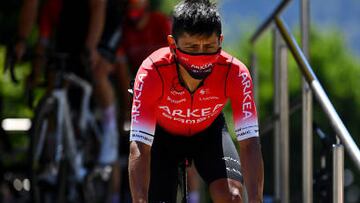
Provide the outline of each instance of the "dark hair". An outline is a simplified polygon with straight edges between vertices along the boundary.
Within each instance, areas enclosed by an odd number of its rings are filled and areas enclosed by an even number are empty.
[[[221,21],[219,12],[217,10],[216,5],[208,0],[184,0],[175,6],[173,13],[173,19],[172,34],[175,39],[186,32],[191,35],[201,35],[210,36],[215,32],[219,37],[221,33]]]

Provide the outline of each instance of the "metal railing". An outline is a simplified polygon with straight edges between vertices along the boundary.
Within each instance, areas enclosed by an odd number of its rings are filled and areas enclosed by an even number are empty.
[[[359,170],[360,170],[360,151],[335,109],[324,90],[317,78],[310,65],[299,47],[296,42],[295,38],[290,33],[288,28],[284,22],[280,17],[275,17],[275,22],[288,47],[302,72],[303,75],[307,81],[313,91],[315,95],[317,100],[320,104],[327,116],[330,121],[333,128],[344,145],[347,151],[350,155]]]
[[[289,4],[292,1],[290,0],[283,0],[276,8],[272,14],[264,21],[264,23],[259,26],[259,27],[252,36],[250,40],[250,41],[253,45],[258,39],[270,26],[273,22],[273,20],[276,16],[280,15]]]
[[[288,128],[289,119],[288,110],[288,94],[283,92],[288,90],[284,86],[288,85],[287,80],[288,75],[284,68],[284,61],[286,61],[286,54],[283,54],[284,43],[290,51],[296,62],[303,76],[303,131],[303,145],[306,146],[310,143],[312,146],[312,135],[311,131],[312,115],[312,91],[329,120],[338,137],[345,146],[346,151],[347,151],[357,167],[360,171],[360,151],[353,139],[340,118],[316,76],[306,57],[308,55],[309,9],[309,0],[302,0],[302,29],[303,51],[302,51],[280,15],[292,0],[283,0],[276,8],[273,12],[256,31],[250,40],[253,46],[261,36],[271,25],[275,24],[274,47],[275,52],[274,56],[275,98],[275,115],[279,115],[277,121],[275,121],[275,135],[274,139],[275,149],[275,201],[289,202],[289,182],[288,177],[278,178],[280,171],[282,176],[287,174],[289,169],[288,163],[289,156],[282,153],[288,153],[288,129],[281,129],[283,126]],[[303,177],[303,202],[312,203],[312,147],[303,148],[303,175],[308,177]],[[343,176],[343,164],[339,164],[334,169],[334,189],[337,188],[338,193],[342,192],[343,188],[342,178]],[[341,147],[337,145],[333,149],[340,152],[334,152],[334,160],[338,160],[343,163],[343,158],[341,158]],[[335,195],[333,200],[340,203],[343,199],[343,193]],[[252,53],[252,64],[256,64],[256,55]],[[257,72],[256,65],[253,69],[253,72]],[[256,75],[253,75],[255,81],[257,81]],[[335,179],[337,183],[335,186]]]

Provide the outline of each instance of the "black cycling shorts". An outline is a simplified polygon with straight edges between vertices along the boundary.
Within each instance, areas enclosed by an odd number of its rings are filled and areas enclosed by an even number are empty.
[[[156,129],[151,153],[151,170],[149,194],[149,198],[150,202],[176,202],[176,198],[178,178],[178,168],[180,163],[186,158],[193,162],[199,174],[208,185],[214,181],[219,179],[226,178],[232,179],[243,182],[242,175],[240,171],[240,162],[238,154],[234,144],[227,130],[223,115],[220,115],[209,128],[202,132],[190,137],[178,136],[171,135],[159,126]]]
[[[120,42],[122,35],[122,23],[124,10],[124,6],[122,2],[118,0],[108,0],[107,3],[105,23],[103,32],[99,43],[98,50],[101,55],[110,62],[113,63],[115,60],[116,51],[120,43]]]

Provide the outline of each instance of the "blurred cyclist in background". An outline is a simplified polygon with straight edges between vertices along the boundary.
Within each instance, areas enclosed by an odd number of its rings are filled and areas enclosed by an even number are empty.
[[[75,1],[67,0],[49,0],[44,3],[40,13],[39,22],[40,37],[36,49],[37,59],[34,60],[33,79],[36,82],[38,76],[41,71],[40,67],[44,64],[45,52],[49,52],[48,48],[51,41],[52,48],[51,52],[58,53],[66,53],[70,56],[65,69],[83,77],[89,77],[89,72],[84,65],[82,60],[84,55],[88,57],[89,64],[91,69],[97,71],[101,65],[103,69],[108,69],[109,63],[113,61],[114,55],[110,53],[115,51],[120,38],[119,27],[122,15],[118,12],[116,17],[111,15],[111,23],[107,22],[105,27],[105,16],[116,12],[106,12],[106,0],[79,0]],[[104,135],[101,149],[99,157],[99,163],[104,165],[113,163],[117,158],[117,143],[118,138],[116,125],[115,106],[104,101],[104,94],[108,91],[100,91],[104,82],[104,77],[94,77],[95,92],[103,110],[103,119],[102,123]],[[30,33],[33,24],[37,15],[37,11],[39,6],[39,2],[34,0],[24,2],[21,12],[20,19],[20,24],[18,34],[18,39],[15,48],[15,52],[18,60],[21,60],[25,50],[25,40]],[[115,6],[109,4],[116,1],[108,1],[108,10],[116,8],[121,9],[121,5]],[[106,32],[103,33],[104,26]]]
[[[148,0],[128,0],[128,3],[123,26],[123,34],[120,45],[117,51],[116,58],[116,69],[119,79],[120,94],[119,96],[121,100],[121,108],[127,111],[124,118],[120,118],[124,126],[129,125],[130,117],[130,99],[127,90],[130,81],[136,74],[137,70],[145,58],[156,49],[167,45],[166,37],[171,31],[171,24],[169,18],[164,14],[150,10],[150,5]]]
[[[76,56],[75,63],[79,67],[71,66],[68,70],[76,73],[81,76],[84,76],[84,72],[76,70],[82,66],[80,63],[80,55],[88,55],[93,76],[95,97],[101,110],[102,117],[101,122],[103,133],[103,139],[99,159],[99,165],[105,165],[112,164],[117,160],[118,152],[118,133],[116,117],[115,97],[109,79],[109,74],[111,73],[116,51],[121,37],[121,29],[124,5],[124,0],[111,0],[105,1],[101,0],[101,4],[95,4],[93,0],[89,1],[83,0],[76,2],[72,5],[69,0],[48,0],[42,4],[39,16],[39,39],[35,50],[36,56],[33,62],[33,70],[28,80],[32,88],[36,85],[39,76],[42,71],[41,67],[46,63],[46,52],[61,52],[69,53]],[[115,163],[113,170],[114,175],[113,184],[113,193],[111,202],[119,202],[119,195],[120,169]],[[30,7],[27,1],[24,3],[22,16],[26,16],[34,15],[38,2],[33,1]],[[99,34],[87,34],[90,39],[92,46],[86,46],[80,36],[92,31]],[[26,26],[28,26],[34,22],[28,20]],[[93,28],[92,25],[97,25],[97,29]],[[48,89],[52,89],[50,82]],[[26,21],[21,21],[21,24],[26,23]],[[18,56],[22,54],[20,49]],[[51,77],[50,73],[47,77]]]

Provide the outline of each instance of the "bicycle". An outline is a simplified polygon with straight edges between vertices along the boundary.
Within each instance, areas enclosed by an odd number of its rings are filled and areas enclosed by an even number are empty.
[[[188,184],[187,177],[188,179],[187,172],[187,168],[190,167],[189,161],[188,159],[184,159],[179,165],[179,178],[178,189],[178,193],[181,193],[177,195],[180,195],[180,199],[181,203],[187,203],[188,201],[188,187],[187,189]]]
[[[108,183],[112,170],[111,166],[101,167],[96,167],[98,148],[101,141],[101,131],[97,124],[96,119],[90,108],[90,101],[92,92],[92,88],[90,83],[72,73],[65,72],[66,63],[69,59],[68,54],[58,53],[50,57],[50,65],[59,65],[55,80],[55,88],[43,97],[36,109],[31,132],[31,145],[32,161],[31,159],[33,201],[37,203],[58,202],[103,202],[106,197]],[[80,105],[78,116],[74,116],[68,96],[71,87],[76,87],[81,90]]]

